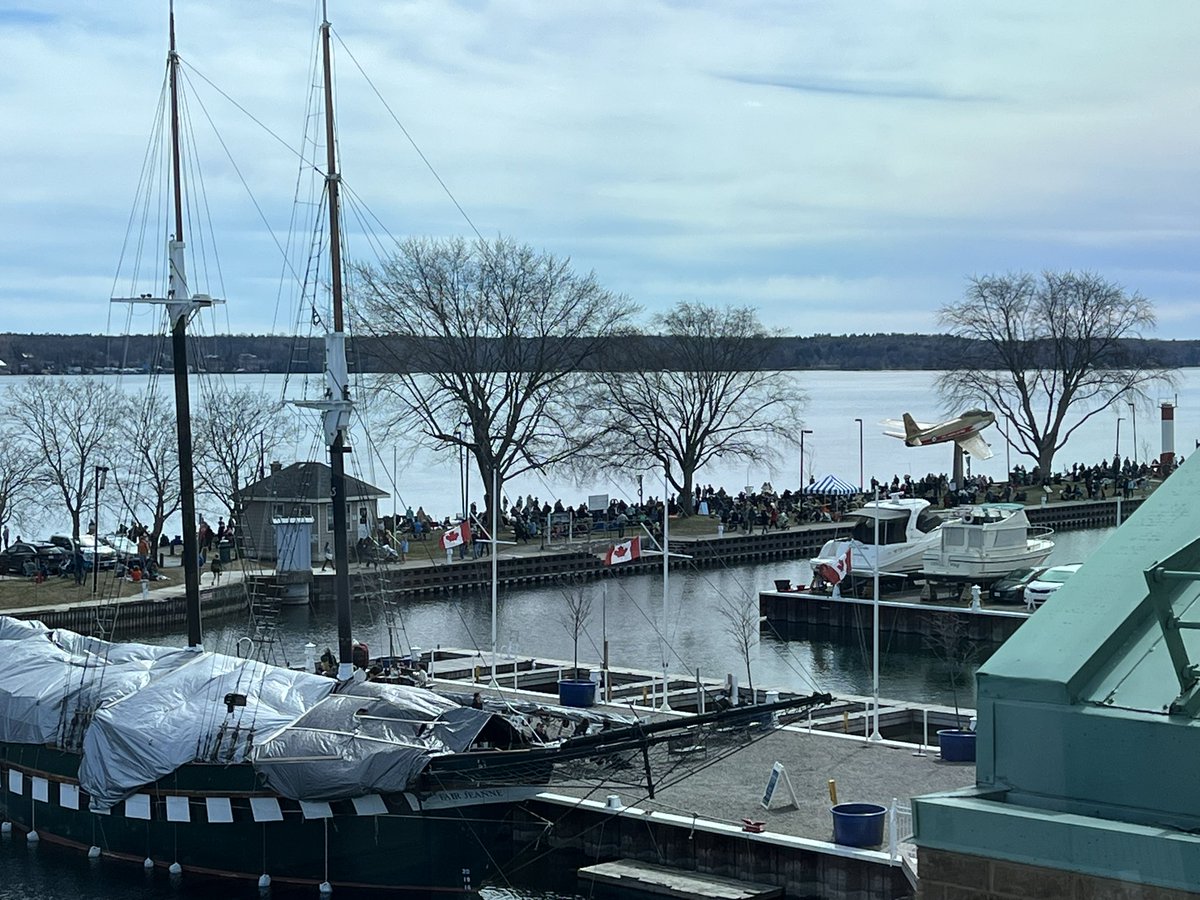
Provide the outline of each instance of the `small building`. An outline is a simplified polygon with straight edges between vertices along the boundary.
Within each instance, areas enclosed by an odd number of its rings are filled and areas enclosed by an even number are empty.
[[[312,517],[312,556],[319,559],[325,542],[333,540],[333,513],[330,484],[331,469],[326,463],[306,461],[285,466],[273,461],[270,474],[246,486],[242,491],[242,531],[248,556],[259,559],[276,559],[276,549],[273,519]],[[390,496],[387,492],[347,475],[346,482],[348,537],[351,547],[362,536],[373,534],[379,521],[378,501]]]

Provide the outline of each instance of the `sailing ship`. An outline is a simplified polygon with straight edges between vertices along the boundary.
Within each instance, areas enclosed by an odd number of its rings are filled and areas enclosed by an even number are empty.
[[[166,307],[171,323],[181,485],[188,646],[182,649],[106,640],[0,616],[0,819],[32,840],[51,841],[102,856],[190,872],[288,883],[396,891],[470,891],[521,853],[512,824],[517,805],[553,784],[638,786],[647,795],[688,775],[696,761],[671,751],[681,740],[706,746],[704,766],[747,745],[748,739],[771,729],[777,712],[828,703],[825,694],[650,723],[577,712],[571,736],[545,743],[533,738],[528,710],[510,706],[494,711],[416,687],[368,682],[352,663],[347,509],[342,497],[350,402],[340,295],[338,175],[334,152],[329,20],[321,23],[327,138],[333,328],[326,340],[327,396],[313,404],[322,411],[332,471],[339,668],[336,679],[203,649],[195,501],[192,477],[186,326],[195,313],[220,301],[189,290],[185,266],[174,10],[169,19],[168,84],[171,116],[174,228],[169,244],[168,282],[163,296],[132,299]]]

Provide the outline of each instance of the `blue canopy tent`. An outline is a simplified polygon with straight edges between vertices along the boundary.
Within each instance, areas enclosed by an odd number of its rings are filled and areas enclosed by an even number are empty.
[[[851,496],[859,493],[859,488],[846,482],[834,475],[828,475],[821,479],[803,487],[802,493],[806,495],[827,496],[835,495],[842,496]]]

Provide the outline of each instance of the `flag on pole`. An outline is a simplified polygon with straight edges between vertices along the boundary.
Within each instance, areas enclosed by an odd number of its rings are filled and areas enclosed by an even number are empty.
[[[630,561],[640,557],[640,537],[634,537],[629,540],[612,545],[605,554],[604,561],[606,565],[613,565]]]
[[[440,539],[440,544],[443,550],[448,550],[469,542],[471,538],[470,533],[469,525],[465,520],[457,526],[447,530],[442,535]]]
[[[837,585],[851,574],[851,548],[848,544],[844,554],[833,563],[823,564],[820,568],[821,577],[830,585]]]

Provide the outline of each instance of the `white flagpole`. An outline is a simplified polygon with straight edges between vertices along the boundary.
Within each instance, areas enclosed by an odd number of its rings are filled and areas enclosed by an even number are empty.
[[[498,571],[498,510],[499,506],[498,487],[498,468],[493,461],[491,535],[490,533],[492,563],[491,570],[491,683],[494,688],[497,684],[496,669],[497,645]]]
[[[880,581],[879,520],[879,492],[877,486],[874,491],[876,508],[874,519],[874,532],[875,554],[873,580],[873,703],[874,713],[874,728],[869,740],[874,741],[883,740],[879,731],[879,690],[880,620],[879,603]]]
[[[662,538],[663,572],[662,625],[660,638],[662,653],[663,689],[662,703],[660,709],[664,711],[671,711],[668,698],[667,647],[668,601],[669,579],[669,555],[668,550],[669,528],[669,511],[668,507],[669,487],[669,474],[664,466],[663,528]]]

